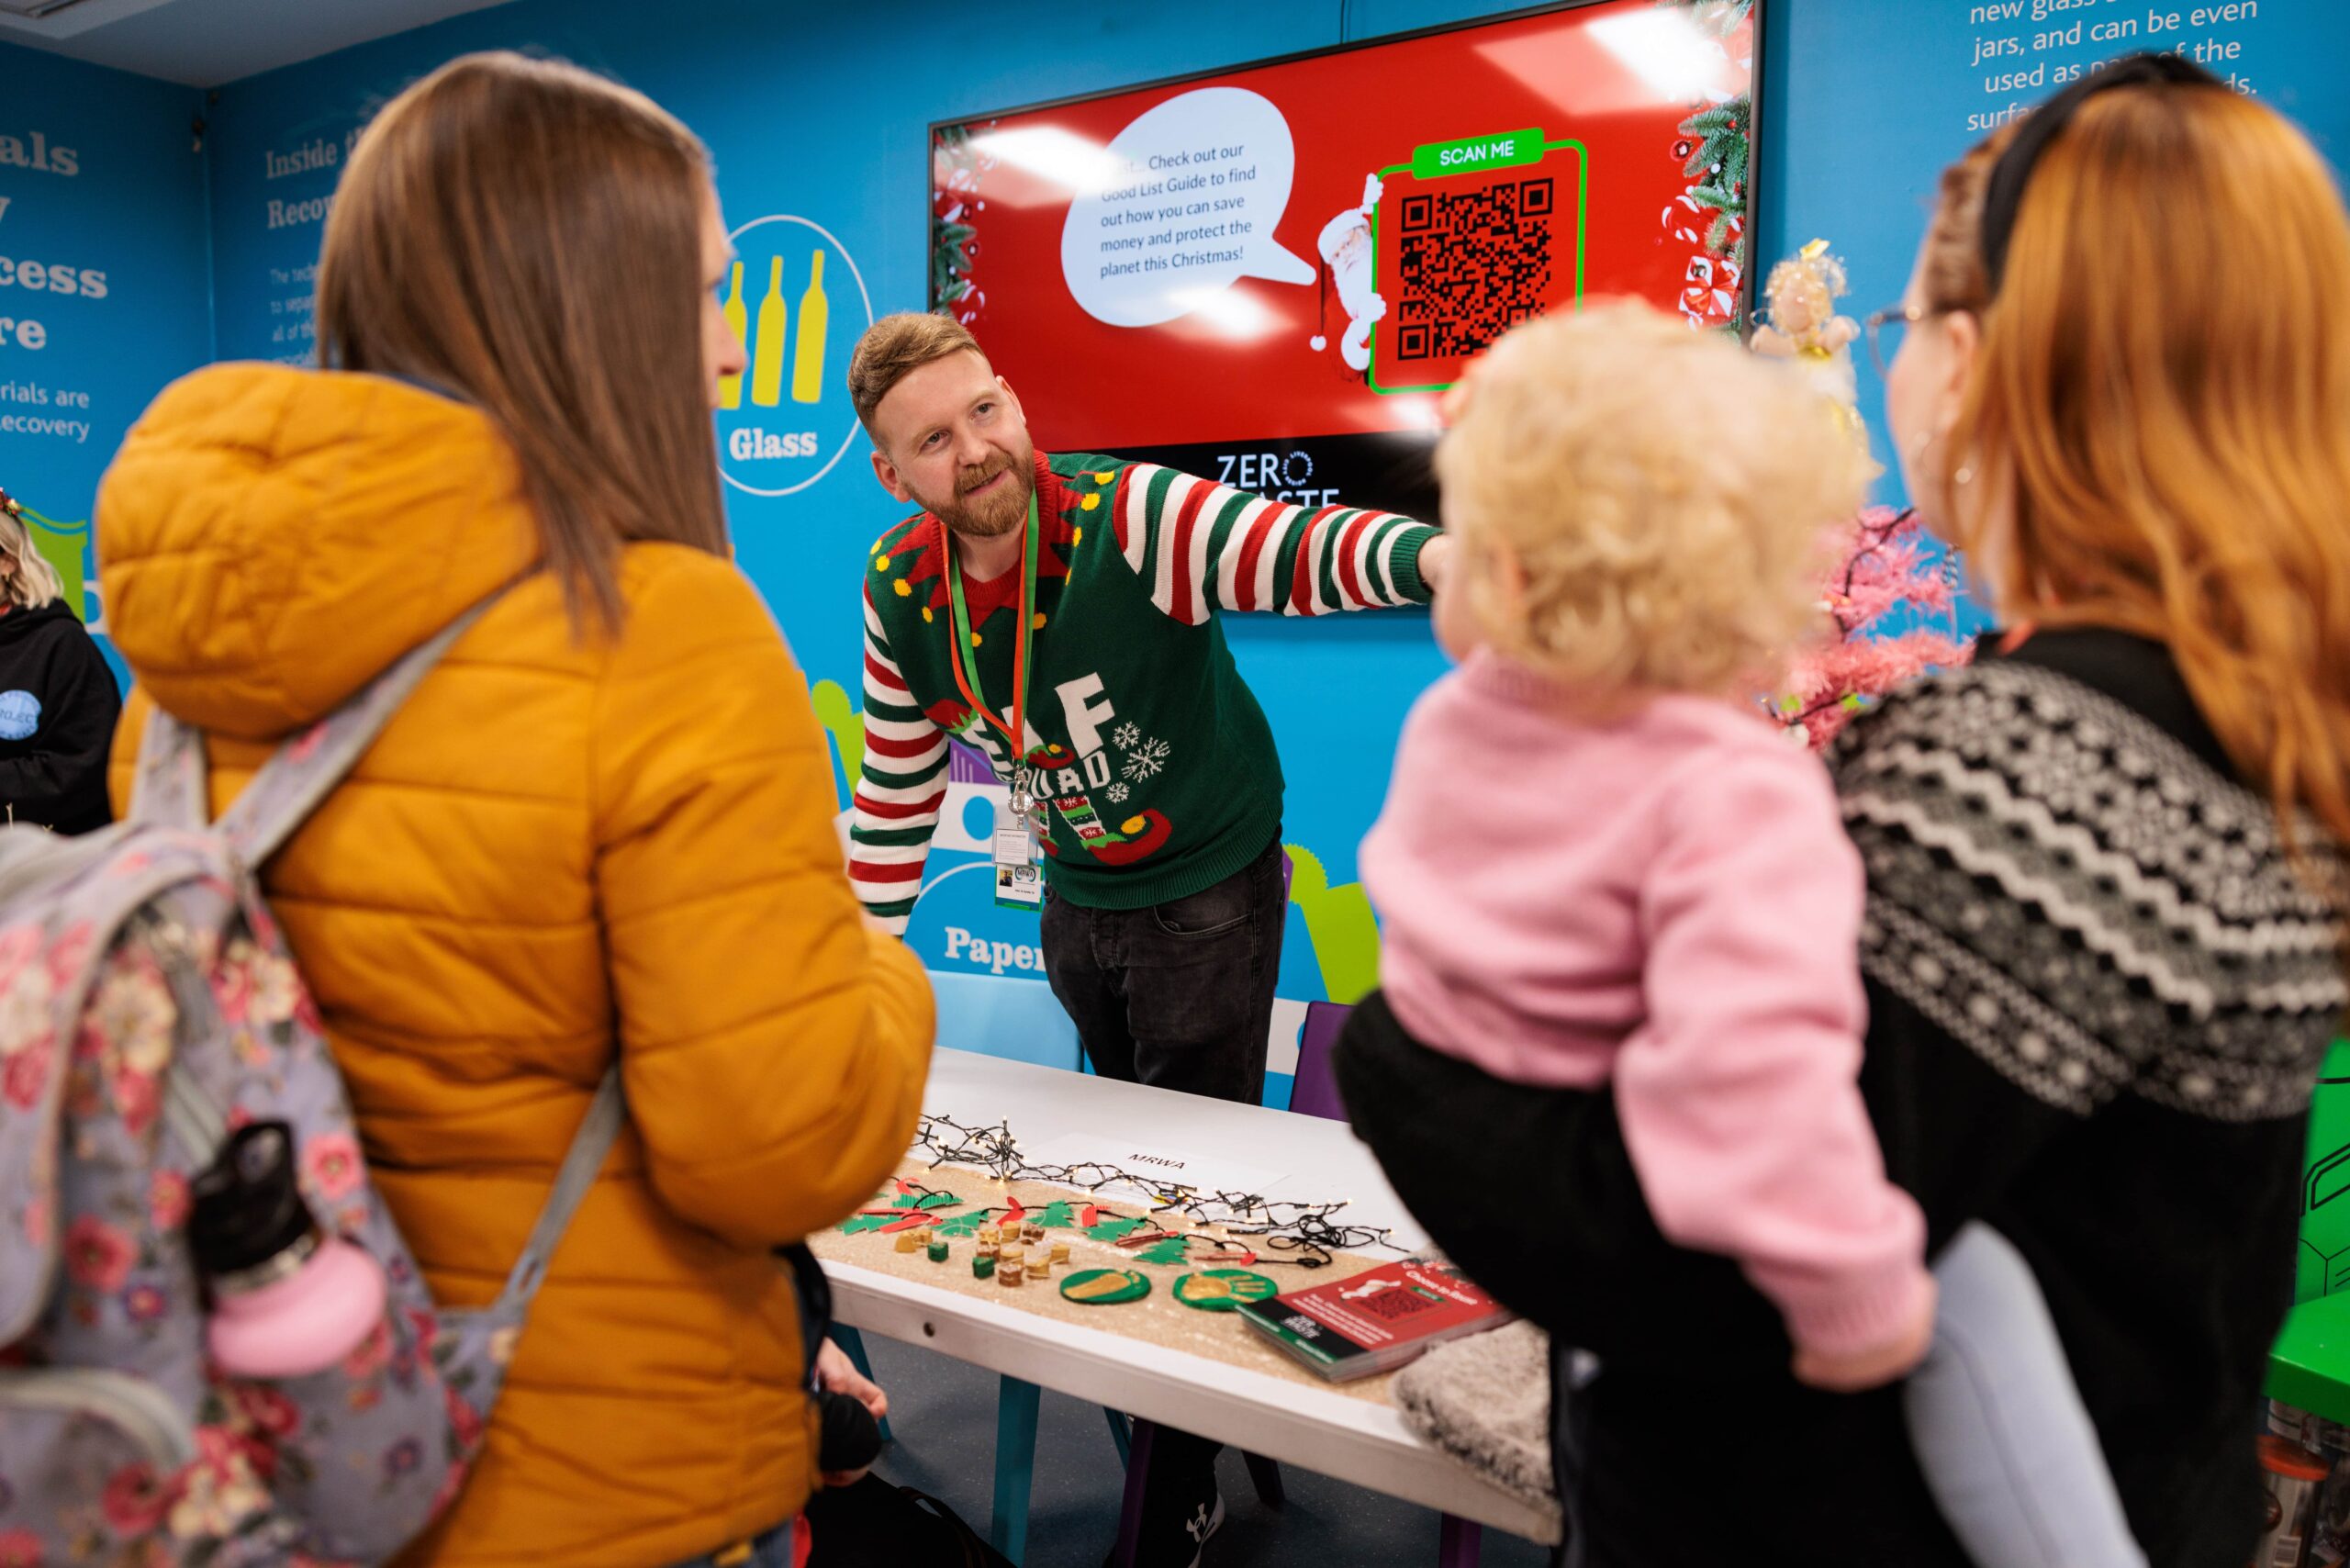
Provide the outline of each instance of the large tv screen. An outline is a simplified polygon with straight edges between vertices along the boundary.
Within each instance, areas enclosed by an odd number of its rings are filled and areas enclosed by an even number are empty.
[[[931,127],[931,304],[968,324],[1022,400],[1039,445],[1147,458],[1303,504],[1362,503],[1427,516],[1438,398],[1475,354],[1515,322],[1594,297],[1634,295],[1685,315],[1694,330],[1741,330],[1751,299],[1745,251],[1754,162],[1756,0],[1586,0],[1470,25]]]

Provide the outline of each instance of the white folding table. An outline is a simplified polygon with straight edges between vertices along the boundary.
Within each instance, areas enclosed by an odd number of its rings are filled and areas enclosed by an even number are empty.
[[[1439,1554],[1444,1568],[1475,1563],[1481,1529],[1488,1526],[1546,1543],[1557,1540],[1556,1520],[1423,1444],[1388,1406],[1022,1311],[1015,1298],[991,1300],[862,1268],[826,1257],[837,1320],[999,1372],[1004,1381],[999,1417],[993,1540],[1015,1563],[1023,1555],[1038,1390],[1041,1386],[1430,1507],[1445,1516]],[[1069,1134],[1113,1134],[1143,1146],[1284,1173],[1261,1195],[1311,1202],[1347,1199],[1342,1222],[1388,1227],[1404,1248],[1424,1240],[1368,1151],[1343,1124],[953,1050],[935,1053],[924,1108],[972,1128],[1004,1121],[1024,1147],[1038,1147]]]

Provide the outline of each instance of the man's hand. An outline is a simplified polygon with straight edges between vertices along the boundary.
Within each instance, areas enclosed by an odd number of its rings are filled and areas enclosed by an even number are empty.
[[[1438,533],[1422,545],[1417,560],[1417,569],[1422,580],[1433,594],[1440,591],[1449,566],[1449,558],[1456,543],[1449,534]]]

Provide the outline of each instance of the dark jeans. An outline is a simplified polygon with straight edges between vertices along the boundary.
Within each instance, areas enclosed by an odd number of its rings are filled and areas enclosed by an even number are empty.
[[[1103,1077],[1252,1104],[1261,1101],[1268,1039],[1286,913],[1279,834],[1271,844],[1239,872],[1199,892],[1158,905],[1130,911],[1084,909],[1055,897],[1042,913],[1042,946],[1048,981],[1078,1030],[1086,1056]]]

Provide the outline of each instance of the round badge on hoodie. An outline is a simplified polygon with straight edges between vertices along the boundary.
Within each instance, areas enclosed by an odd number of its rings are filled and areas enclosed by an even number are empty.
[[[38,730],[42,711],[41,703],[31,692],[21,689],[12,689],[0,693],[0,741],[21,741],[30,738]]]

